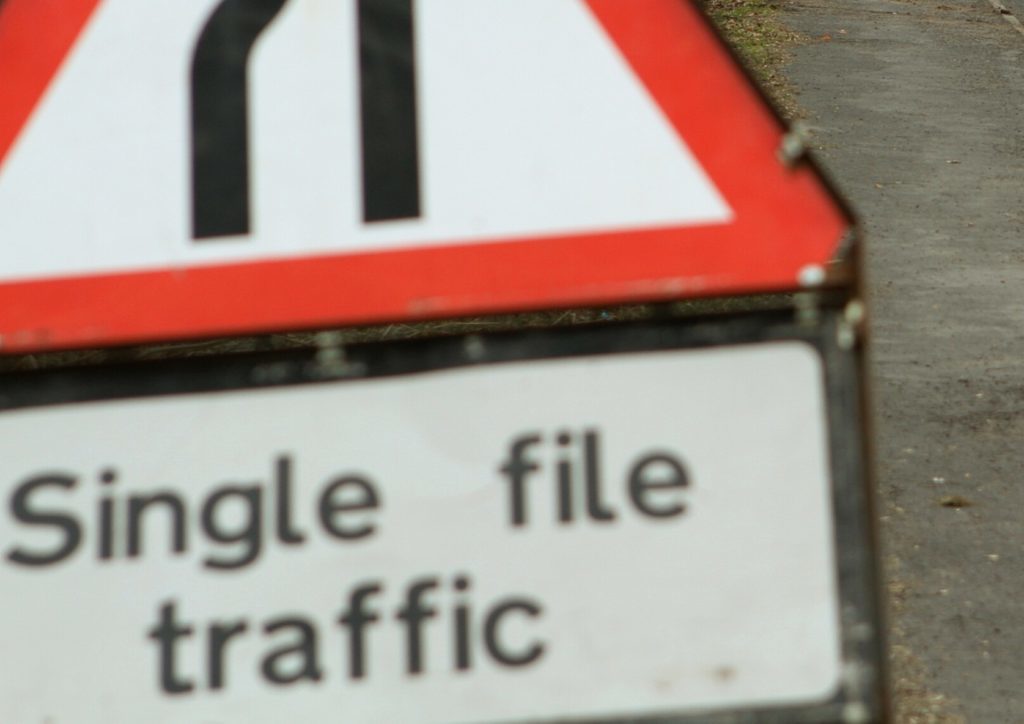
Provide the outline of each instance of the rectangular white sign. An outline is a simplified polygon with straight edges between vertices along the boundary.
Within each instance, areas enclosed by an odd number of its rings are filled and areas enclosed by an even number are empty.
[[[822,361],[813,347],[797,341],[509,363],[358,381],[49,406],[0,414],[0,722],[246,722],[488,722],[660,714],[695,710],[809,704],[830,698],[839,688],[841,658],[834,534]]]

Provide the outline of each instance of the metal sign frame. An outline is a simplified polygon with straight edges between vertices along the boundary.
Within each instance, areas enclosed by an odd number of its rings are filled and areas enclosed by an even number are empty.
[[[875,589],[876,559],[867,464],[862,361],[855,334],[840,309],[813,309],[811,314],[788,311],[755,313],[698,320],[668,319],[608,325],[434,338],[409,342],[370,343],[343,349],[300,350],[11,373],[0,376],[0,414],[11,410],[96,401],[297,385],[342,384],[351,381],[506,362],[681,349],[694,349],[787,340],[804,341],[815,349],[823,361],[832,484],[842,640],[842,685],[833,699],[806,707],[697,712],[630,719],[594,719],[617,724],[646,722],[650,724],[804,724],[834,722],[867,724],[886,721],[885,672],[880,606]]]

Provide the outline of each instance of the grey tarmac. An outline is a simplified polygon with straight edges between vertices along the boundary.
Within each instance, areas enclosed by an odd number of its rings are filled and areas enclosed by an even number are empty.
[[[1024,723],[1024,38],[985,0],[782,0],[783,22],[806,37],[786,71],[806,111],[819,157],[853,205],[864,226],[873,338],[871,363],[881,532],[888,593],[894,681],[900,698],[898,722]],[[1024,0],[1001,0],[1008,8],[1024,15]]]

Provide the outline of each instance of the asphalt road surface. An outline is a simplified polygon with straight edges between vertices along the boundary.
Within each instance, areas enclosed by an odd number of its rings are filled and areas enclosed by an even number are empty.
[[[900,722],[1024,723],[1024,36],[982,0],[786,0],[784,22],[807,37],[788,70],[814,130],[820,156],[859,213],[865,231],[873,322],[872,365],[882,537],[889,590],[891,639]],[[1024,16],[1024,0],[1002,0],[1009,7]]]

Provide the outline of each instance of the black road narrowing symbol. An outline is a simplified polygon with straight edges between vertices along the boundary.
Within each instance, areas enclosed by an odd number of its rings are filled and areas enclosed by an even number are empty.
[[[276,19],[288,0],[222,0],[203,27],[195,48],[191,73],[192,192],[192,233],[196,241],[251,233],[248,62],[257,39]],[[421,215],[413,0],[358,0],[361,142],[364,222],[417,218]]]

